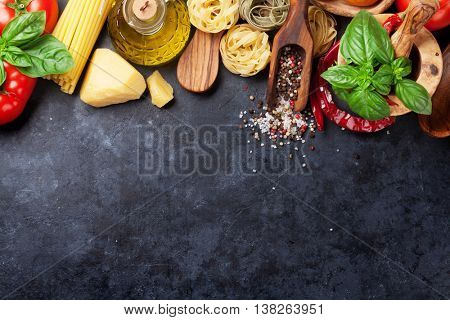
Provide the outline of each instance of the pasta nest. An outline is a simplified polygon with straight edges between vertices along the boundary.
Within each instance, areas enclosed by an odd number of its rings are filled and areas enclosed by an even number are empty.
[[[233,26],[221,40],[220,46],[220,50],[223,62],[226,68],[231,72],[235,74],[238,74],[243,77],[247,77],[255,75],[266,67],[270,60],[271,51],[268,34],[254,29],[248,24],[247,24]]]
[[[187,2],[190,18],[190,22],[199,30],[209,33],[217,33],[230,28],[236,24],[239,18],[239,0],[188,0]]]
[[[329,49],[335,40],[337,33],[335,28],[336,24],[336,21],[333,16],[329,15],[323,10],[317,6],[311,5],[308,9],[308,17],[311,33],[313,40],[314,45],[313,56],[316,57],[320,56],[326,53]]]
[[[240,7],[239,9],[241,18],[258,30],[263,31],[268,31],[276,29],[283,25],[287,17],[290,6],[290,0],[240,0]]]

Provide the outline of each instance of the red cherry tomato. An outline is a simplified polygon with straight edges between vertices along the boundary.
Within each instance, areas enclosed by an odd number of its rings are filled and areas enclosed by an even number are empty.
[[[19,72],[17,68],[5,62],[3,62],[6,74],[6,80],[2,86],[2,92],[0,95],[0,125],[3,125],[16,119],[23,111],[34,89],[36,83],[36,79],[28,77]]]
[[[438,10],[425,25],[426,28],[431,31],[435,31],[446,27],[450,25],[450,0],[439,0],[440,7]],[[398,10],[402,12],[406,10],[411,0],[396,0],[396,6]]]
[[[0,0],[0,34],[8,22],[21,12],[44,11],[46,12],[46,22],[45,33],[51,33],[55,27],[58,19],[59,12],[58,1],[56,0]]]

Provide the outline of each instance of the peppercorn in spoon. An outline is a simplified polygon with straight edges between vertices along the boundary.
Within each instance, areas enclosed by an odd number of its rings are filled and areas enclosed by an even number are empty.
[[[307,21],[307,11],[309,4],[308,0],[291,0],[290,8],[287,19],[285,23],[275,36],[272,48],[272,53],[268,83],[266,97],[269,109],[274,106],[277,100],[277,75],[280,69],[280,59],[285,48],[289,46],[300,54],[302,62],[302,71],[298,77],[298,88],[296,94],[296,100],[291,100],[295,111],[300,111],[304,109],[308,101],[313,49],[313,42]]]

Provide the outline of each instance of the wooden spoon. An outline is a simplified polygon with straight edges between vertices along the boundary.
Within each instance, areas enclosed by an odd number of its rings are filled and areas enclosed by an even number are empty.
[[[195,93],[201,93],[205,92],[211,88],[217,78],[219,67],[219,52],[220,42],[223,32],[213,34],[197,30],[192,40],[180,58],[177,67],[177,78],[182,88]]]
[[[447,46],[443,54],[444,63],[443,70],[443,77],[432,99],[432,115],[419,115],[419,124],[423,131],[433,137],[442,138],[450,136],[450,45]]]
[[[403,14],[403,22],[395,33],[391,36],[391,41],[394,48],[396,57],[401,57],[403,56],[408,57],[412,48],[415,39],[418,33],[438,9],[438,1],[434,0],[412,0]]]
[[[295,111],[300,111],[304,109],[308,101],[312,59],[313,49],[313,41],[309,29],[307,15],[309,0],[291,0],[290,8],[287,19],[285,23],[275,36],[273,44],[270,68],[266,98],[269,107],[273,107],[276,102],[277,95],[276,88],[277,74],[279,66],[279,60],[282,48],[289,45],[299,46],[302,52],[303,64],[302,78],[300,82],[300,86],[298,90],[298,98],[294,106]]]

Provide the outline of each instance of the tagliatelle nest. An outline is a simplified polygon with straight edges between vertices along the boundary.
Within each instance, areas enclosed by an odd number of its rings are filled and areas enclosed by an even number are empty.
[[[190,18],[190,22],[199,30],[209,33],[217,33],[224,30],[229,29],[236,24],[239,18],[239,0],[188,0],[187,2]]]
[[[250,25],[246,24],[233,26],[221,40],[220,46],[220,50],[223,62],[226,68],[232,73],[241,75],[243,77],[247,77],[255,75],[266,67],[270,60],[271,50],[268,35],[264,32],[252,29]]]
[[[268,31],[276,29],[282,26],[287,17],[290,6],[290,0],[240,0],[240,7],[239,9],[241,18],[258,30],[263,31]]]
[[[313,56],[316,57],[320,56],[324,54],[328,51],[335,40],[337,33],[335,28],[337,23],[333,16],[327,14],[324,10],[317,6],[311,5],[308,9],[308,17],[311,33],[313,40],[314,45]]]

